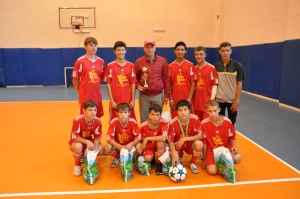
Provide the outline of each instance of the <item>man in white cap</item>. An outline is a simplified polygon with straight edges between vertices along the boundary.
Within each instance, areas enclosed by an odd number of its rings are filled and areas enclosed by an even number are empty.
[[[154,103],[161,105],[168,100],[169,93],[168,92],[168,64],[166,59],[156,54],[156,46],[155,41],[149,40],[144,41],[144,55],[136,60],[135,65],[135,69],[137,81],[137,87],[140,92],[140,97],[139,101],[140,109],[141,122],[146,121],[148,114],[148,110],[151,104]]]

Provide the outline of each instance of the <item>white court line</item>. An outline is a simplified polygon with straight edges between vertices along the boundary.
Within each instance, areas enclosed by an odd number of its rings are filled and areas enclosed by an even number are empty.
[[[74,195],[79,195],[102,194],[124,193],[141,192],[150,192],[167,191],[182,190],[199,189],[219,187],[228,187],[245,185],[264,184],[270,183],[291,182],[300,182],[300,178],[280,178],[278,179],[255,180],[253,181],[242,181],[234,183],[217,183],[197,185],[175,186],[170,186],[150,188],[140,188],[118,189],[112,189],[94,190],[74,191],[52,192],[35,192],[13,193],[4,193],[0,194],[0,198],[17,197],[41,196],[51,196]]]
[[[279,157],[268,150],[262,146],[258,144],[248,137],[240,132],[237,132],[240,136],[244,138],[256,146],[260,149],[267,153],[267,154],[271,156],[285,165],[298,174],[300,174],[300,171],[296,168],[290,164],[283,160]]]

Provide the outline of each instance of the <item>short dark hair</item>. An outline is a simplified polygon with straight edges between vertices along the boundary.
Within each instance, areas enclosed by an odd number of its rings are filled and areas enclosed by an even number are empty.
[[[87,37],[84,41],[84,46],[88,46],[86,45],[91,44],[98,45],[98,40],[97,42],[96,38],[92,37]]]
[[[162,113],[162,107],[159,105],[155,103],[152,103],[149,108],[148,112],[151,113],[149,112],[153,111],[157,113],[160,112],[158,113]]]
[[[119,47],[124,47],[126,50],[127,47],[125,42],[121,41],[116,41],[114,44],[113,49],[115,50]]]
[[[178,46],[182,46],[186,49],[184,50],[187,50],[187,46],[185,42],[181,41],[180,41],[176,43],[174,47],[174,51]]]
[[[87,101],[83,103],[83,109],[87,110],[85,109],[89,108],[97,107],[97,106],[95,102],[91,100],[87,100]]]
[[[214,100],[211,100],[207,102],[206,105],[206,109],[208,109],[208,107],[215,107],[215,106],[219,108],[219,103],[218,102]]]
[[[176,110],[177,110],[181,107],[188,107],[189,110],[191,110],[191,105],[189,101],[185,100],[180,100],[176,105]]]
[[[223,42],[219,45],[218,50],[219,48],[219,50],[224,47],[232,47],[231,43],[230,43],[227,41]]]
[[[117,106],[117,108],[118,112],[123,111],[128,111],[129,113],[130,107],[128,103],[119,103]]]
[[[194,49],[194,53],[197,52],[202,51],[206,52],[206,48],[202,46],[198,46]]]

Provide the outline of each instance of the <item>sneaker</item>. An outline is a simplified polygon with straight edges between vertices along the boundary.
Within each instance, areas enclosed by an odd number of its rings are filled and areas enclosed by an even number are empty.
[[[81,174],[81,166],[77,165],[75,165],[73,169],[73,174],[76,176],[80,176]]]
[[[119,160],[117,159],[113,159],[111,165],[112,168],[115,168],[119,166]]]
[[[191,168],[192,173],[196,174],[200,172],[197,165],[195,163],[191,163],[190,166],[190,170]]]

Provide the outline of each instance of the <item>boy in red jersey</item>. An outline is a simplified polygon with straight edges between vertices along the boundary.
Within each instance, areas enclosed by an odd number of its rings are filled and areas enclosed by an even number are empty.
[[[214,66],[205,61],[206,53],[205,48],[201,46],[200,46],[196,48],[195,47],[194,54],[197,64],[195,66],[194,70],[195,72],[194,76],[195,84],[193,98],[193,109],[194,113],[198,116],[200,121],[209,116],[207,115],[205,105],[211,100],[215,99],[218,81],[218,75],[216,70]]]
[[[158,159],[161,155],[163,155],[166,150],[167,145],[165,142],[167,138],[168,123],[162,120],[161,115],[162,111],[162,107],[157,104],[153,104],[149,107],[148,118],[146,121],[142,123],[140,130],[141,135],[142,139],[142,142],[137,145],[137,151],[139,155],[143,155],[145,160],[146,161],[150,163],[154,160],[155,160],[156,168],[156,173],[158,174],[162,174],[162,165]]]
[[[83,103],[86,101],[91,100],[95,102],[97,106],[97,117],[103,116],[102,98],[100,88],[101,81],[104,75],[104,67],[103,69],[104,62],[101,58],[96,55],[97,49],[97,45],[98,43],[96,39],[92,37],[89,37],[85,39],[84,43],[86,54],[78,58],[75,62],[72,75],[73,79],[73,85],[78,94],[79,98],[80,109],[81,115],[83,112]]]
[[[168,134],[172,160],[173,165],[179,162],[183,155],[183,151],[187,154],[192,156],[190,167],[193,173],[198,173],[199,171],[197,164],[202,157],[203,144],[201,140],[202,134],[201,136],[201,131],[200,122],[196,115],[191,114],[191,107],[190,103],[186,100],[182,100],[177,103],[176,108],[178,116],[174,118],[171,122],[169,126]]]
[[[108,131],[108,142],[111,146],[110,152],[111,151],[113,156],[112,167],[115,167],[119,165],[119,157],[120,151],[123,147],[129,150],[132,150],[140,140],[141,138],[139,130],[137,123],[135,119],[129,117],[130,113],[130,108],[129,104],[125,103],[117,104],[118,116],[111,120]]]
[[[176,58],[173,62],[169,64],[169,76],[170,98],[170,103],[173,119],[177,114],[177,113],[175,109],[177,103],[181,100],[187,100],[191,103],[192,97],[192,93],[194,85],[194,74],[193,67],[194,69],[193,63],[184,58],[187,50],[187,45],[183,42],[177,42],[174,47],[174,51]]]
[[[86,149],[92,150],[101,149],[100,146],[101,130],[102,127],[100,119],[96,117],[97,109],[96,104],[92,101],[88,101],[83,104],[83,115],[78,116],[73,120],[73,124],[72,128],[71,137],[69,141],[69,144],[75,160],[75,164],[73,172],[75,176],[81,176],[81,159],[82,159]]]
[[[231,151],[232,157],[235,163],[238,163],[240,160],[240,155],[238,152],[235,142],[235,128],[231,121],[227,117],[219,115],[220,108],[216,101],[210,101],[207,105],[207,110],[209,117],[205,119],[201,122],[201,130],[203,134],[204,147],[205,155],[205,163],[208,174],[215,175],[217,172],[217,168],[215,163],[214,158],[213,150],[218,147],[223,146],[227,148]]]
[[[128,103],[130,106],[130,117],[135,118],[134,110],[135,94],[135,81],[136,81],[134,69],[134,64],[130,62],[125,59],[126,49],[127,49],[126,44],[122,41],[116,41],[113,48],[116,56],[116,60],[108,64],[107,69],[107,81],[108,91],[110,99],[110,120],[117,116],[117,104],[124,103]]]

